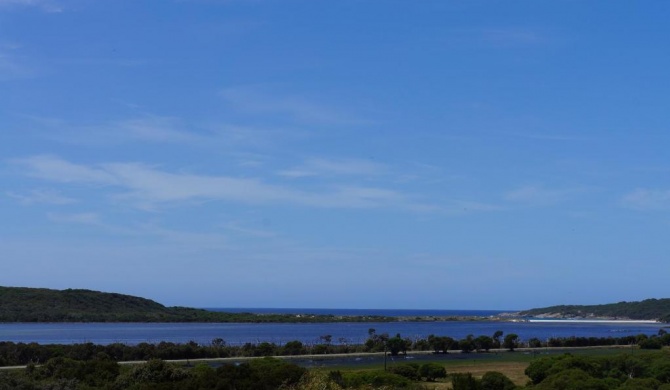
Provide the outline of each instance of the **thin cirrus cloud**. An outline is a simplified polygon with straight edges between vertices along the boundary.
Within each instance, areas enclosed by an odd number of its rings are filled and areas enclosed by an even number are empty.
[[[41,130],[43,137],[54,141],[71,144],[91,145],[95,146],[102,145],[106,146],[132,142],[196,144],[197,143],[206,144],[212,142],[209,134],[205,135],[192,131],[188,131],[178,118],[150,115],[145,115],[139,117],[107,123],[92,125],[82,125],[72,124],[59,119],[35,117],[29,117]]]
[[[58,13],[63,11],[63,8],[59,4],[54,1],[48,0],[0,0],[0,10],[3,7],[33,7],[38,8],[46,12],[53,13]]]
[[[20,203],[28,205],[37,204],[45,204],[62,205],[76,203],[76,199],[61,195],[58,191],[37,189],[24,193],[10,191],[6,192],[6,195],[19,201]]]
[[[100,124],[77,124],[55,118],[32,116],[25,116],[32,123],[35,132],[42,138],[61,143],[79,145],[99,147],[107,147],[131,143],[158,144],[171,144],[186,145],[198,147],[218,147],[233,146],[266,147],[274,145],[284,139],[299,138],[305,136],[304,132],[279,128],[267,128],[237,125],[228,123],[214,123],[196,124],[177,117],[146,114]]]
[[[66,223],[72,223],[90,225],[100,225],[100,220],[98,214],[94,213],[76,213],[70,214],[54,213],[50,213],[46,216],[51,220],[55,222]]]
[[[524,186],[505,194],[504,198],[508,201],[535,206],[547,206],[561,203],[570,199],[578,193],[584,191],[580,189],[550,189],[539,186]]]
[[[235,109],[239,112],[268,115],[277,115],[298,122],[308,124],[362,124],[370,122],[349,113],[322,105],[304,97],[292,95],[284,95],[273,93],[258,87],[244,86],[242,87],[227,88],[220,91],[220,96]]]
[[[116,198],[149,208],[166,203],[206,200],[218,200],[252,204],[271,204],[282,203],[303,206],[329,208],[373,208],[384,207],[411,210],[415,210],[426,206],[412,200],[408,195],[389,189],[351,185],[332,186],[320,192],[299,190],[295,188],[267,183],[259,179],[242,178],[223,176],[210,176],[187,173],[172,173],[141,164],[133,163],[116,163],[91,166],[77,164],[52,156],[36,156],[12,161],[18,165],[30,176],[53,182],[85,184],[101,187],[119,188],[121,192],[112,195]]]
[[[148,118],[134,119],[119,123],[118,127],[126,131],[129,137],[140,140],[159,142],[193,142],[200,141],[202,137],[190,132],[185,131],[180,129],[176,119],[168,117],[157,117],[153,116]]]
[[[19,47],[9,44],[0,45],[0,81],[5,81],[25,78],[33,76],[35,72],[33,68],[25,64],[24,61],[15,55],[15,50]]]
[[[624,196],[622,200],[623,205],[629,208],[642,211],[657,211],[670,210],[670,190],[661,190],[637,189],[632,192]]]
[[[285,177],[295,178],[319,176],[324,176],[345,175],[349,176],[356,175],[362,175],[373,176],[382,174],[387,170],[384,165],[370,161],[357,159],[343,159],[337,160],[333,159],[313,158],[307,160],[304,164],[285,170],[279,171],[278,174]]]

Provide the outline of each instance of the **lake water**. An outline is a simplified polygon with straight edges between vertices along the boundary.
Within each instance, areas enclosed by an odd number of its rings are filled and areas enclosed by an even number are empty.
[[[461,339],[470,334],[490,336],[499,329],[505,334],[516,333],[524,340],[536,337],[542,340],[552,337],[619,337],[641,334],[653,335],[669,324],[627,323],[553,323],[470,321],[455,322],[408,322],[384,323],[261,324],[237,323],[8,323],[0,324],[0,341],[48,344],[64,344],[90,342],[98,344],[120,343],[135,344],[143,342],[156,343],[162,341],[184,343],[191,340],[206,345],[216,338],[223,338],[228,344],[237,345],[248,343],[270,342],[282,344],[295,339],[308,344],[318,343],[321,335],[332,335],[333,343],[362,343],[368,338],[368,328],[375,328],[378,334],[385,333],[392,335],[400,333],[402,337],[424,338],[431,334]]]

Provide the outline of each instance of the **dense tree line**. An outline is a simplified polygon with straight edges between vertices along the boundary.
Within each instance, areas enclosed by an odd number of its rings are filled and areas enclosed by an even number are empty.
[[[663,299],[651,299],[635,302],[623,302],[599,305],[561,305],[542,308],[538,308],[520,312],[519,314],[525,316],[536,316],[546,314],[556,314],[562,317],[598,317],[623,318],[645,320],[658,320],[662,322],[670,322],[670,298]]]
[[[465,353],[478,352],[486,352],[491,349],[502,348],[512,351],[519,348],[574,347],[605,346],[636,346],[647,349],[659,349],[670,344],[670,333],[666,333],[662,330],[659,335],[648,336],[644,335],[619,337],[578,337],[522,340],[516,333],[504,335],[499,331],[491,336],[481,335],[476,337],[471,335],[459,340],[446,336],[430,335],[426,338],[413,340],[396,335],[392,337],[385,333],[379,334],[374,329],[370,329],[368,338],[364,344],[350,344],[341,338],[334,344],[332,335],[322,335],[318,343],[308,344],[295,340],[282,345],[268,342],[229,345],[220,337],[207,344],[200,344],[193,341],[186,343],[165,342],[130,345],[119,343],[100,345],[91,343],[69,344],[48,344],[0,342],[0,366],[26,365],[30,363],[41,364],[55,357],[63,357],[76,360],[89,360],[99,356],[105,356],[114,361],[129,361],[159,359],[168,360],[236,357],[252,357],[359,353],[364,352],[386,352],[392,355],[405,354],[409,351],[432,351],[437,354],[444,354],[450,351],[457,351]]]
[[[524,372],[532,381],[526,388],[540,390],[559,389],[608,390],[617,389],[638,390],[670,390],[670,356],[666,351],[641,355],[623,354],[617,356],[599,357],[584,357],[567,354],[561,356],[543,357],[533,361]]]
[[[205,390],[209,389],[226,390],[334,390],[349,389],[384,390],[393,389],[427,390],[422,384],[449,377],[443,365],[432,362],[421,364],[409,364],[394,366],[390,371],[370,370],[331,371],[327,373],[323,371],[310,371],[291,363],[270,357],[255,359],[238,365],[227,364],[217,367],[201,364],[191,367],[180,366],[156,359],[138,365],[122,367],[102,355],[91,360],[81,361],[60,357],[51,359],[42,366],[29,365],[27,369],[0,373],[0,390],[90,390],[94,389],[115,390],[131,389],[136,390]],[[454,390],[464,390],[463,384],[473,383],[480,386],[476,390],[510,390],[515,388],[506,386],[512,382],[501,373],[488,372],[480,379],[473,379],[471,375],[451,374]]]
[[[30,364],[25,370],[0,371],[0,390],[91,390],[95,389],[112,390],[151,390],[168,389],[201,390],[212,389],[249,390],[282,389],[286,390],[399,389],[415,390],[432,388],[422,384],[438,380],[451,382],[452,390],[515,390],[519,389],[542,390],[670,390],[670,354],[667,350],[638,355],[625,353],[614,356],[585,357],[568,355],[535,358],[524,371],[530,381],[524,386],[517,386],[506,376],[497,372],[487,372],[479,378],[467,373],[447,373],[443,365],[433,362],[421,364],[398,364],[387,370],[309,371],[292,363],[269,357],[255,359],[239,364],[224,364],[218,367],[201,364],[191,367],[180,366],[157,359],[131,366],[121,366],[102,352],[88,360],[77,360],[65,357],[54,357],[40,365]]]
[[[97,357],[91,360],[81,361],[61,357],[52,359],[42,366],[30,366],[24,371],[0,372],[0,390],[38,390],[49,389],[72,390],[104,389],[109,390],[122,390],[126,389],[145,390],[162,389],[173,390],[222,389],[251,390],[275,390],[283,387],[290,388],[298,384],[307,371],[302,367],[273,358],[256,359],[238,365],[228,364],[215,368],[203,364],[192,368],[181,367],[158,359],[130,367],[121,367],[115,362],[102,357]]]

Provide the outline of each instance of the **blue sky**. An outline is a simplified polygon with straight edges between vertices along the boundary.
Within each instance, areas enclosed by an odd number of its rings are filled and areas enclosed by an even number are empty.
[[[476,309],[519,309],[565,303],[590,304],[668,297],[670,208],[668,106],[670,55],[669,3],[661,1],[339,1],[288,0],[168,1],[0,0],[0,285],[58,288],[85,288],[144,296],[165,304],[207,307],[308,307]]]

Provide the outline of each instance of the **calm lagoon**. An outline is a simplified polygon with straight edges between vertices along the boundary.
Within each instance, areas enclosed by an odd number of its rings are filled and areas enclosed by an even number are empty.
[[[144,342],[155,343],[163,341],[182,343],[190,341],[206,344],[217,338],[223,338],[228,344],[237,345],[248,343],[270,342],[282,344],[295,339],[309,344],[318,342],[321,335],[332,335],[333,343],[363,343],[368,336],[368,329],[373,328],[379,333],[400,334],[404,337],[424,338],[431,334],[453,337],[459,339],[470,335],[491,335],[499,329],[506,334],[517,333],[523,341],[535,337],[544,340],[551,337],[620,337],[640,334],[653,335],[668,324],[646,323],[514,322],[476,321],[456,321],[449,322],[346,323],[288,324],[210,323],[0,323],[0,341],[48,344],[65,344],[91,342],[97,344],[123,343],[136,344]]]

